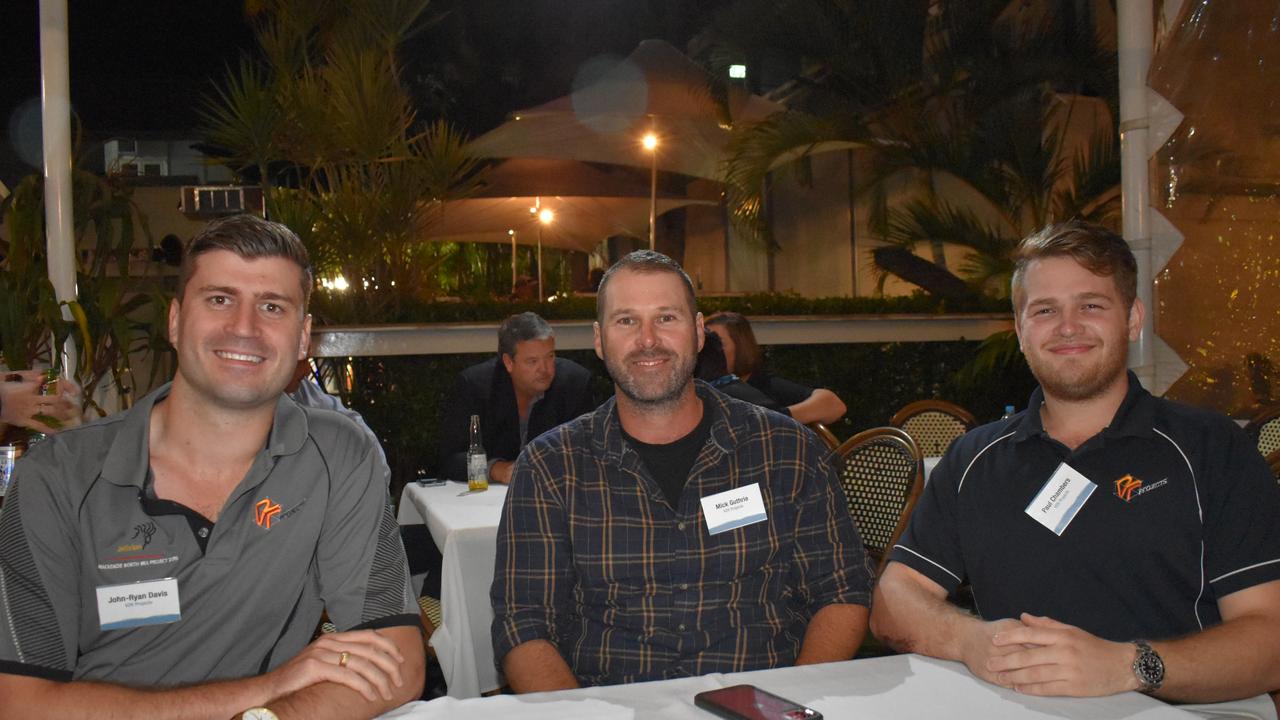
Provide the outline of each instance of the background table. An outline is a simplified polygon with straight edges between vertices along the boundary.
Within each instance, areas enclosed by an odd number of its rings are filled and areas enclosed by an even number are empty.
[[[408,704],[382,717],[424,720],[510,718],[514,720],[563,720],[570,717],[598,720],[714,720],[714,716],[692,705],[697,692],[743,683],[752,684],[820,711],[826,720],[876,720],[973,718],[982,720],[1017,719],[1175,720],[1210,716],[1171,706],[1133,691],[1108,698],[1040,698],[1023,695],[975,679],[962,664],[913,655],[906,655],[836,663],[646,683],[516,696],[499,696],[462,700],[446,698]],[[1218,711],[1238,710],[1236,714],[1215,717],[1275,718],[1274,707],[1265,695],[1247,702],[1205,707]]]
[[[476,697],[501,685],[494,666],[490,631],[493,615],[489,597],[496,552],[496,534],[507,486],[494,484],[485,492],[468,493],[464,484],[449,482],[439,486],[406,485],[401,497],[398,520],[402,524],[425,523],[442,555],[441,584],[441,626],[435,630],[430,642],[435,651],[452,697]]]

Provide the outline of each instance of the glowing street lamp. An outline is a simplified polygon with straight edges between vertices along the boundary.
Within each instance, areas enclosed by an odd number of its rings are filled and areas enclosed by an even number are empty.
[[[542,238],[543,228],[552,223],[554,219],[554,212],[548,208],[541,208],[537,214],[539,222],[538,229],[537,259],[538,271],[537,281],[538,285],[538,297],[540,302],[543,298],[543,277],[542,254]]]
[[[649,249],[653,251],[656,247],[656,163],[658,140],[657,135],[652,130],[643,136],[642,145],[651,155],[651,182],[649,228]]]

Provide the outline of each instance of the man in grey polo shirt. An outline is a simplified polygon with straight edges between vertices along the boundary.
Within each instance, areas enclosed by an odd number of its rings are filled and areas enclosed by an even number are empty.
[[[0,626],[0,696],[5,710],[19,716],[78,717],[82,716],[367,718],[418,697],[424,664],[416,604],[409,589],[406,563],[389,504],[384,462],[372,438],[339,413],[301,407],[282,393],[308,343],[310,319],[305,310],[312,280],[304,247],[288,228],[247,215],[215,221],[188,244],[168,327],[179,360],[175,379],[123,414],[57,435],[20,460],[0,524]],[[341,631],[310,641],[323,609]]]

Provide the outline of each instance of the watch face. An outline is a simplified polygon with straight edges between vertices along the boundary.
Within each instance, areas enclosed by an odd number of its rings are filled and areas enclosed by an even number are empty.
[[[1139,645],[1139,651],[1134,663],[1134,669],[1141,681],[1151,690],[1157,689],[1162,683],[1164,675],[1164,667],[1162,659],[1149,645]]]

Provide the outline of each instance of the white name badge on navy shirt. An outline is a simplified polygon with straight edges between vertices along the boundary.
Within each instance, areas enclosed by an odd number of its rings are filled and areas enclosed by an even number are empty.
[[[97,587],[96,592],[101,630],[110,630],[175,622],[180,619],[180,605],[177,578],[163,579]]]
[[[1025,513],[1060,537],[1098,486],[1085,476],[1064,462],[1057,469],[1026,508]]]
[[[712,535],[766,520],[767,514],[758,483],[751,484],[701,498],[701,502],[709,533]]]

